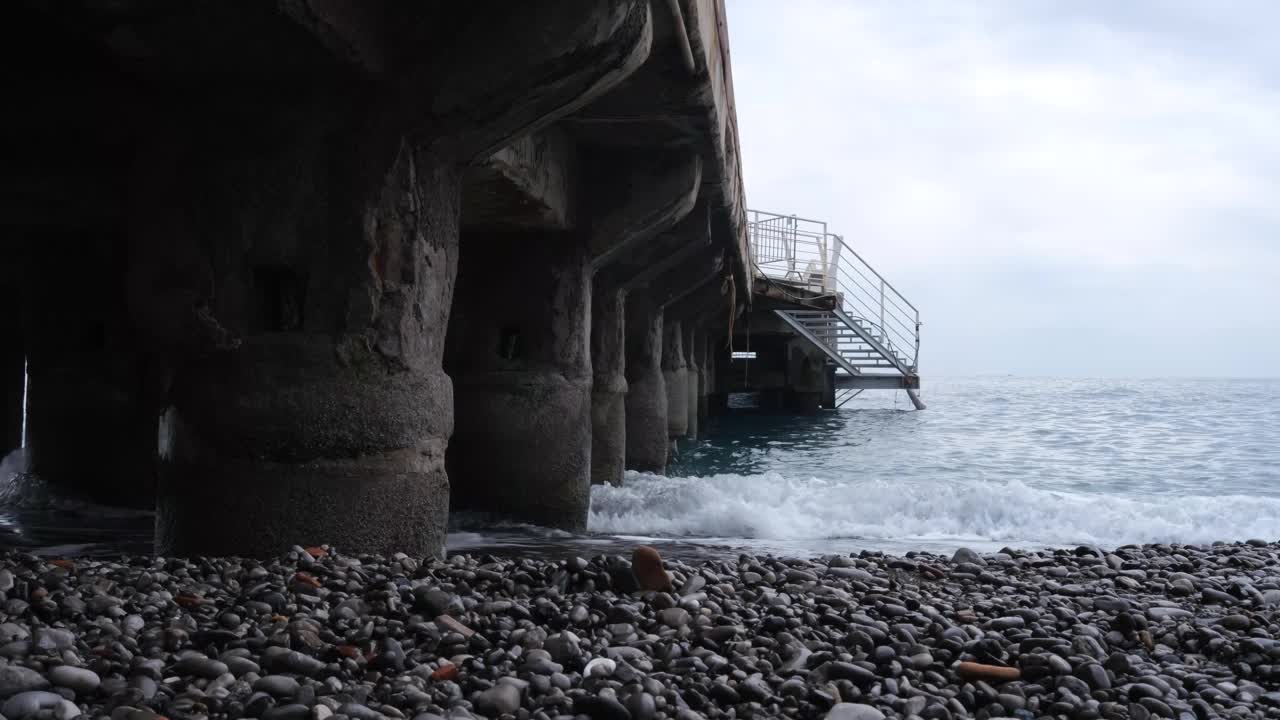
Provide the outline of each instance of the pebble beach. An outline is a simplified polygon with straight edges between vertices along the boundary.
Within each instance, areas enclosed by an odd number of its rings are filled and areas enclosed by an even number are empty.
[[[329,547],[297,548],[276,560],[149,558],[49,560],[13,553],[0,556],[0,713],[8,720],[86,717],[125,720],[256,718],[267,720],[358,720],[460,718],[681,718],[778,717],[877,720],[881,718],[1231,718],[1280,717],[1280,544],[1255,541],[1204,546],[1158,545],[980,553],[962,549],[953,555],[860,553],[805,560],[750,556],[692,563],[615,556],[555,560],[458,555],[445,560],[347,555]]]

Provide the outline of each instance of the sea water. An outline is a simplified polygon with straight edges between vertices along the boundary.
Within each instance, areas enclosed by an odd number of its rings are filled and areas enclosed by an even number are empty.
[[[1201,543],[1280,537],[1280,380],[1166,379],[1124,380],[985,377],[925,380],[927,411],[914,411],[902,392],[868,391],[839,410],[803,416],[736,411],[711,420],[702,439],[679,442],[666,476],[628,473],[620,487],[593,487],[588,534],[576,534],[519,526],[459,526],[450,536],[451,550],[555,555],[624,552],[642,541],[683,557],[716,556],[746,552],[804,556],[868,549],[896,553],[918,550],[949,552],[962,545],[978,549],[1169,542]],[[63,553],[69,550],[97,553],[144,550],[150,541],[150,519],[53,501],[47,488],[11,489],[0,492],[0,543]]]

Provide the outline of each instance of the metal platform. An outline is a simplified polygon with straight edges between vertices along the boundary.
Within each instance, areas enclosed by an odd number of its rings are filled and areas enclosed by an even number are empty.
[[[796,308],[776,309],[775,313],[798,334],[820,349],[835,367],[837,408],[867,389],[904,389],[917,409],[925,407],[918,394],[920,383],[918,368],[921,323],[918,310],[839,236],[829,232],[825,222],[749,209],[749,233],[757,277],[785,297],[789,290],[795,293]],[[816,307],[822,299],[830,309]]]

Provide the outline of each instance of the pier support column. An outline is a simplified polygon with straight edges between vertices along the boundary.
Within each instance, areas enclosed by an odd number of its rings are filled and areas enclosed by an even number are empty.
[[[836,383],[835,379],[836,371],[836,366],[832,364],[826,364],[824,374],[824,384],[822,394],[822,407],[829,409],[836,409]]]
[[[668,453],[667,395],[662,367],[664,325],[662,308],[654,303],[647,294],[633,292],[628,295],[626,306],[626,377],[628,388],[625,405],[626,411],[626,468],[638,471],[660,473],[665,471]]]
[[[664,320],[664,329],[662,355],[662,367],[667,399],[667,425],[669,438],[685,437],[688,430],[688,379],[686,362],[683,347],[684,334],[681,319],[667,316]]]
[[[592,373],[589,346],[591,295],[589,256],[586,244],[568,234],[469,235],[464,239],[445,364],[454,381],[456,426],[448,454],[454,507],[526,522],[573,530],[585,530],[590,497],[592,432]]]
[[[686,436],[694,440],[698,435],[699,429],[698,400],[700,393],[700,377],[698,366],[696,348],[702,337],[693,323],[686,321],[684,325],[684,335],[682,347],[684,352],[686,368],[687,399],[686,404],[687,421],[686,426]]]
[[[707,349],[708,373],[710,381],[707,397],[708,416],[719,416],[728,411],[728,395],[725,389],[728,385],[721,375],[724,369],[729,366],[726,336],[718,332],[709,339]]]
[[[345,551],[443,555],[450,495],[445,452],[454,428],[454,386],[442,367],[458,260],[463,171],[533,129],[547,126],[615,87],[646,61],[654,37],[649,2],[630,0],[604,4],[575,0],[553,4],[453,4],[397,16],[362,4],[303,3],[305,12],[272,14],[273,22],[296,16],[302,26],[254,37],[287,41],[302,31],[315,33],[337,61],[240,70],[213,78],[199,108],[185,93],[147,133],[131,214],[137,320],[177,369],[161,424],[162,479],[157,507],[157,545],[162,553],[271,555],[296,545],[334,543]],[[588,291],[582,278],[561,280],[581,259],[571,254],[545,256],[560,286],[582,285],[578,302],[539,310],[578,314],[557,327],[576,328],[584,358]],[[498,384],[467,398],[466,432],[495,396],[521,396],[526,409],[539,388]],[[489,352],[541,357],[538,338],[516,329]],[[558,379],[586,398],[589,372]],[[490,442],[485,452],[500,456],[529,441],[527,436],[510,443]],[[589,448],[584,398],[575,430]],[[585,467],[585,450],[560,467]],[[536,462],[563,462],[547,453]]]
[[[292,146],[218,148],[189,166],[245,173],[241,182],[266,184],[282,205],[206,208],[212,224],[191,228],[166,215],[139,234],[137,316],[158,334],[157,340],[179,364],[160,424],[161,480],[157,504],[157,546],[160,553],[272,555],[295,545],[333,543],[350,552],[442,553],[446,529],[449,491],[443,456],[453,426],[453,392],[441,362],[457,258],[460,173],[456,163],[386,137],[334,137],[299,129]],[[156,266],[147,261],[165,258],[164,242],[201,233],[255,243],[246,253],[261,260],[254,265],[178,256]],[[176,264],[190,276],[209,278],[205,294],[166,281]],[[350,153],[365,151],[365,174],[336,174]],[[181,208],[181,199],[161,196],[158,206]],[[330,190],[311,195],[311,182]],[[229,200],[214,191],[209,200]]]
[[[625,292],[597,281],[593,289],[591,359],[593,368],[591,478],[593,484],[621,484],[626,462],[626,396],[628,389],[625,373]]]
[[[25,346],[21,311],[20,292],[15,288],[0,287],[0,334],[0,389],[0,459],[21,445],[23,413]]]
[[[696,413],[699,430],[704,432],[709,418],[709,396],[712,390],[711,385],[714,375],[709,366],[708,348],[711,342],[712,333],[704,331],[696,335],[695,348],[695,359],[698,377],[698,393],[696,403]]]
[[[826,368],[823,354],[805,340],[799,339],[791,341],[787,348],[787,381],[785,406],[790,410],[802,413],[813,413],[820,409],[826,385]]]
[[[59,278],[59,282],[30,281],[23,301],[28,376],[27,397],[27,468],[56,488],[69,490],[103,504],[148,507],[154,502],[156,471],[156,413],[143,405],[141,366],[130,335],[123,286],[123,248],[115,241],[57,237],[45,239],[30,259],[33,278]]]

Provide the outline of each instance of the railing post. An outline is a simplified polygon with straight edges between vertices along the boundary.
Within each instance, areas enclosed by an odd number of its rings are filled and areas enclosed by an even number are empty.
[[[888,341],[888,332],[885,323],[885,282],[883,278],[880,278],[879,286],[880,292],[879,311],[881,331]]]
[[[824,289],[828,292],[834,292],[838,290],[840,266],[840,257],[843,240],[841,236],[837,235],[833,235],[832,250],[831,260],[827,278],[827,283]]]

